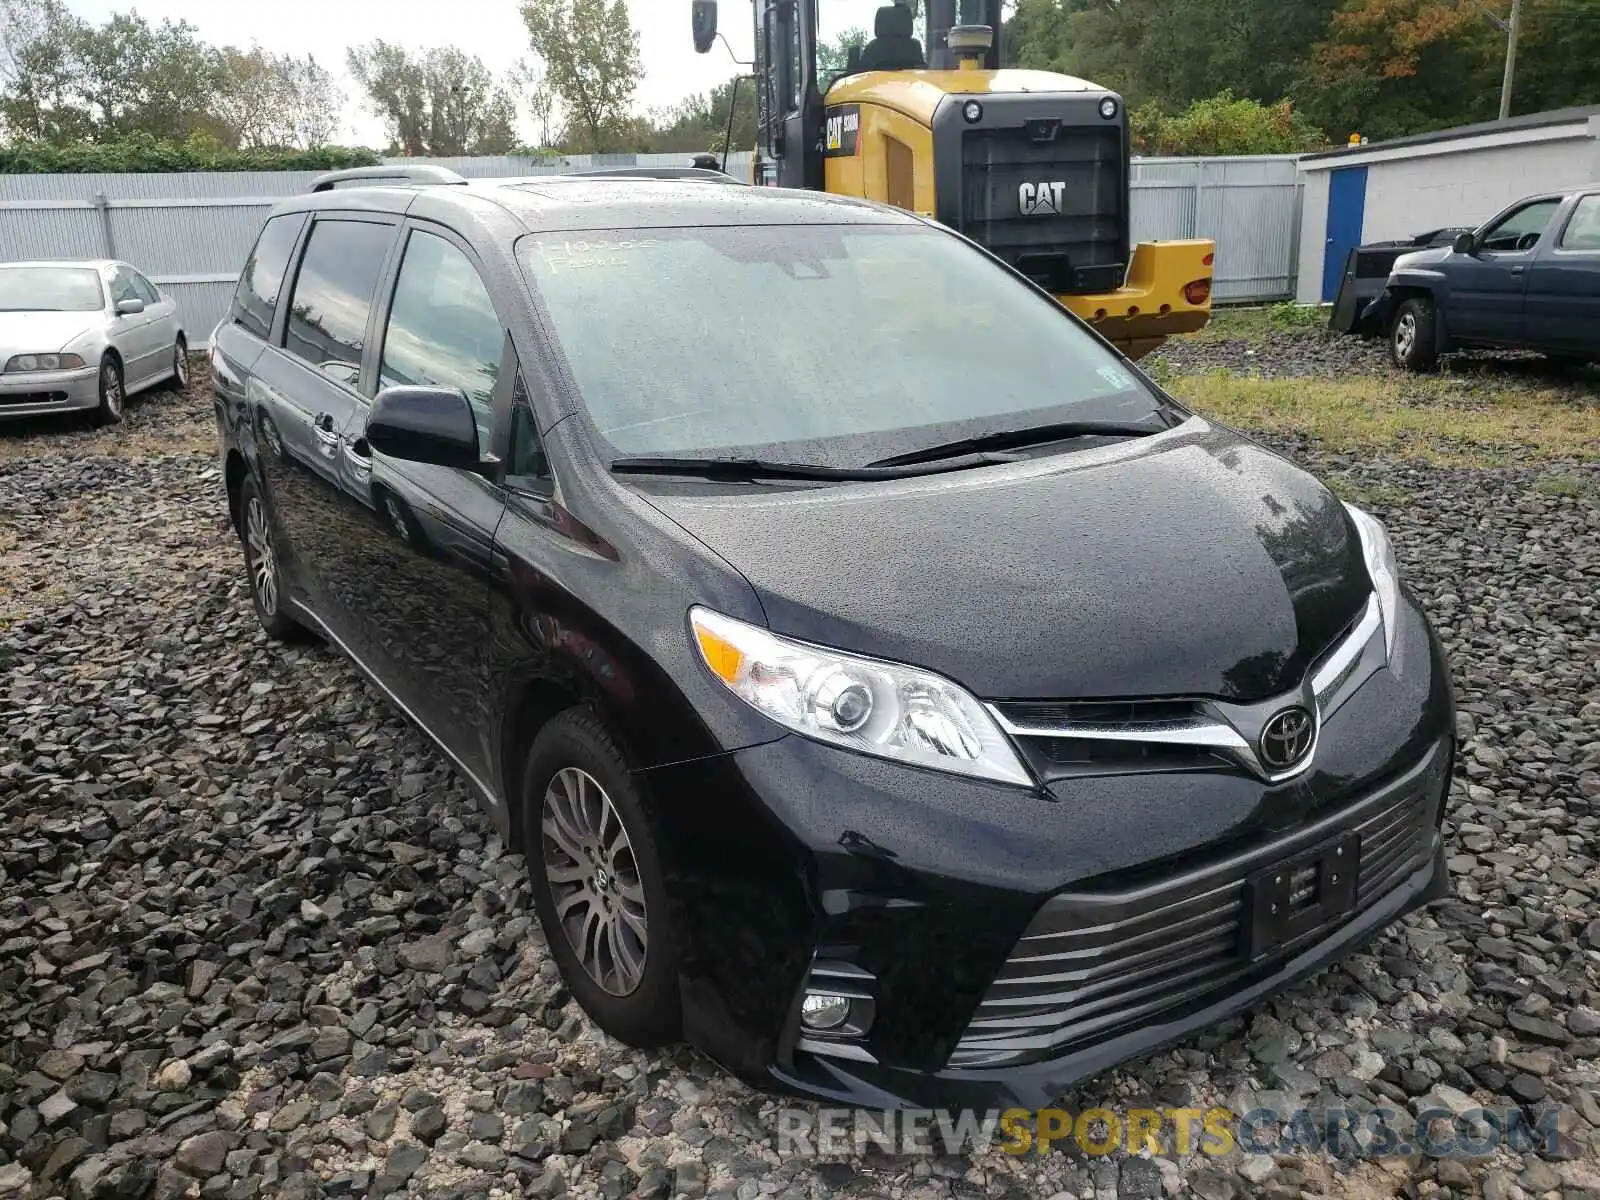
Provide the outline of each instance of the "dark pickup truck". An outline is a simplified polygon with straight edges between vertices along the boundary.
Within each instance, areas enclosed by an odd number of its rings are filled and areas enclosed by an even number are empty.
[[[1600,360],[1600,188],[1600,184],[1521,199],[1475,231],[1460,233],[1449,246],[1434,246],[1397,257],[1382,293],[1364,304],[1347,331],[1368,336],[1387,336],[1392,359],[1403,369],[1429,371],[1442,353],[1465,349],[1524,349],[1576,363]]]

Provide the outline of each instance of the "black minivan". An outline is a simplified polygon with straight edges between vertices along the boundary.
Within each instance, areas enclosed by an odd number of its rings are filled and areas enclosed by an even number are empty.
[[[1451,688],[1441,651],[1377,521],[1251,440],[1187,410],[1039,288],[964,238],[917,215],[868,202],[747,185],[693,170],[474,182],[416,166],[339,173],[272,209],[213,342],[217,416],[229,503],[260,622],[275,637],[310,630],[346,653],[446,753],[529,868],[539,920],[573,995],[603,1030],[635,1046],[690,1040],[750,1083],[871,1106],[1043,1106],[1086,1077],[1214,1023],[1347,952],[1447,887],[1441,825],[1454,750]]]

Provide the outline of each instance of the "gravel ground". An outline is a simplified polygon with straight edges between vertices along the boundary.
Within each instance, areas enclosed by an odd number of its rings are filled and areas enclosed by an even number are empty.
[[[154,451],[117,456],[126,434],[70,431],[23,444],[0,430],[0,1197],[633,1196],[937,1198],[1302,1195],[1600,1195],[1600,870],[1595,857],[1600,798],[1600,508],[1586,495],[1546,494],[1535,469],[1445,470],[1356,461],[1291,445],[1282,448],[1374,503],[1393,531],[1404,572],[1431,610],[1457,673],[1463,751],[1448,818],[1454,898],[1410,918],[1361,954],[1226,1027],[1082,1088],[1067,1105],[1394,1106],[1521,1106],[1531,1118],[1554,1105],[1562,1132],[1555,1149],[1475,1160],[1408,1158],[1335,1169],[1322,1156],[1086,1157],[1068,1141],[1046,1156],[860,1154],[826,1162],[775,1153],[780,1101],[748,1091],[689,1050],[649,1056],[608,1042],[567,1001],[530,910],[521,859],[506,853],[441,758],[329,649],[272,645],[256,630],[207,437],[208,400],[158,396],[131,411]]]

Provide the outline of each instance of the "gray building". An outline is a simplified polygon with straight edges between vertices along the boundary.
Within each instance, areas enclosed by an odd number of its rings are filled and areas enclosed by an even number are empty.
[[[1296,299],[1303,303],[1330,302],[1338,291],[1348,251],[1362,243],[1401,238],[1443,227],[1476,227],[1522,196],[1584,184],[1600,178],[1600,107],[1546,112],[1306,156],[1299,163],[1303,187]]]

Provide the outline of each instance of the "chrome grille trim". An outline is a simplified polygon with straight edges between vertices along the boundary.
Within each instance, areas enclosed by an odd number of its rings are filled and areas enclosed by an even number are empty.
[[[1282,705],[1303,704],[1314,720],[1313,744],[1300,763],[1286,771],[1272,772],[1265,767],[1250,740],[1227,719],[1231,705],[1206,699],[1157,699],[1121,702],[1132,714],[1121,720],[1077,720],[1042,716],[1040,710],[1071,711],[1075,702],[987,702],[985,708],[1007,736],[1020,741],[1065,740],[1114,744],[1167,746],[1214,753],[1270,783],[1284,782],[1307,771],[1315,760],[1322,724],[1344,700],[1383,624],[1376,592],[1371,594],[1362,612],[1344,636],[1314,665],[1301,686],[1280,698]],[[1153,715],[1145,719],[1137,715],[1141,705],[1148,705]],[[1104,709],[1108,703],[1084,702],[1084,709]],[[1187,704],[1188,715],[1172,715]]]

